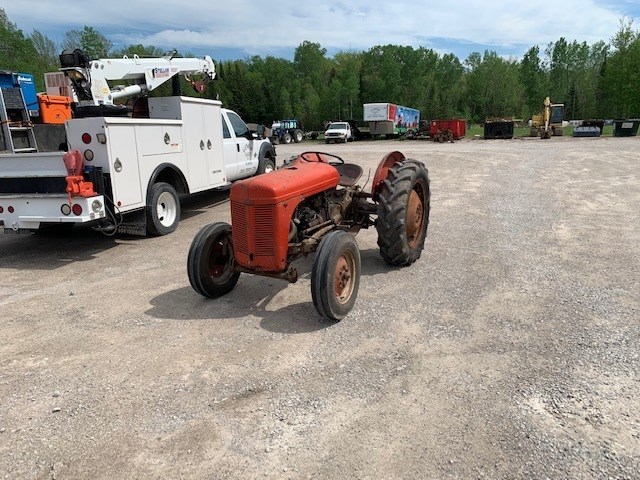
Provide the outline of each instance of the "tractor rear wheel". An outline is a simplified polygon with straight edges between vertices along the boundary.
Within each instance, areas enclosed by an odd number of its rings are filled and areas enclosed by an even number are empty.
[[[224,295],[234,288],[241,273],[234,270],[235,259],[234,255],[230,225],[224,222],[217,222],[204,226],[193,239],[188,255],[187,266],[189,280],[193,288],[200,294],[206,297],[214,298]]]
[[[290,144],[292,142],[292,138],[290,134],[291,133],[285,132],[283,136],[282,137],[282,143],[286,144]]]
[[[424,247],[429,219],[430,203],[430,192],[428,172],[422,163],[411,159],[407,159],[392,166],[377,196],[377,214],[376,227],[378,234],[378,244],[382,258],[389,264],[399,266],[410,265],[419,258]]]
[[[295,143],[299,143],[303,141],[303,134],[301,130],[297,129],[295,129],[294,132],[293,139]]]
[[[338,321],[344,318],[354,306],[359,288],[361,265],[360,253],[354,237],[345,231],[337,230],[324,235],[318,247],[312,269],[311,278],[311,288],[313,303],[319,314],[332,320]]]

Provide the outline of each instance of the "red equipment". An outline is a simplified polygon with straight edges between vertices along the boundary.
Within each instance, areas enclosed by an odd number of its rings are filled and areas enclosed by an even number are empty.
[[[76,196],[87,197],[91,197],[97,195],[94,190],[93,183],[85,180],[83,174],[84,159],[81,153],[77,150],[70,150],[63,155],[63,160],[68,173],[68,175],[65,179],[67,183],[66,191],[69,196],[69,205],[72,201],[72,197]]]
[[[432,120],[430,124],[430,135],[433,140],[441,143],[445,141],[451,141],[458,140],[466,135],[466,119],[449,119],[447,120]]]
[[[337,187],[339,179],[338,171],[327,163],[305,162],[297,162],[269,175],[262,175],[235,183],[231,188],[230,197],[233,228],[234,251],[237,264],[261,272],[281,272],[287,265],[288,238],[292,216],[299,203],[307,197]]]
[[[357,183],[364,171],[358,164],[346,164],[340,157],[318,152],[304,152],[279,170],[235,183],[230,192],[232,225],[222,222],[205,225],[193,240],[186,263],[191,286],[203,296],[215,298],[232,291],[242,272],[296,281],[299,275],[292,262],[301,257],[316,252],[310,277],[313,303],[320,315],[335,320],[343,319],[353,307],[358,292],[361,266],[360,254],[354,235],[361,229],[376,225],[381,257],[389,264],[399,266],[410,265],[420,257],[426,237],[429,216],[430,198],[428,172],[422,163],[405,157],[399,152],[391,152],[381,160],[373,180],[372,193],[366,193]]]

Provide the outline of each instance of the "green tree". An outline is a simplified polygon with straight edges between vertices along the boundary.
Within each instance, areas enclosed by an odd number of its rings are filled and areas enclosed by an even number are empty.
[[[640,80],[637,75],[640,70],[640,32],[633,31],[633,22],[622,20],[620,24],[620,28],[611,40],[612,52],[605,62],[601,82],[601,87],[604,93],[604,112],[609,116],[619,118],[627,118],[640,115]]]
[[[524,114],[525,118],[529,118],[540,110],[543,100],[548,94],[545,79],[545,74],[539,54],[539,46],[534,46],[529,49],[520,63],[520,81],[523,87]]]
[[[467,60],[466,64],[469,71],[469,98],[473,99],[472,115],[474,121],[481,121],[488,117],[513,117],[521,113],[522,97],[522,87],[519,81],[519,64],[514,60],[506,60],[493,51],[485,51],[482,57],[478,54],[471,54]]]
[[[63,36],[62,46],[64,50],[72,50],[80,48],[88,55],[90,59],[107,58],[113,46],[112,42],[101,33],[92,27],[85,25],[82,30],[73,29],[65,32]]]
[[[32,41],[13,23],[8,18],[4,10],[0,7],[0,66],[4,70],[27,73],[33,73],[34,60],[38,55]]]

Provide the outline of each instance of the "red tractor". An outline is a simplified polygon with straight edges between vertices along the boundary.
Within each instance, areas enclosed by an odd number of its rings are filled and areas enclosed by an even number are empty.
[[[188,275],[192,287],[203,296],[214,298],[224,295],[234,288],[242,272],[283,279],[296,283],[298,276],[292,261],[316,251],[311,274],[311,287],[313,303],[319,314],[333,320],[340,320],[348,314],[355,302],[359,285],[361,265],[360,254],[354,236],[360,229],[375,225],[378,232],[378,244],[382,258],[389,264],[399,266],[410,265],[420,257],[424,246],[429,218],[430,192],[428,172],[423,163],[404,157],[400,152],[395,151],[386,155],[380,163],[374,176],[371,194],[365,193],[357,183],[363,172],[361,166],[346,163],[339,157],[321,152],[306,152],[296,157],[281,169],[233,184],[230,194],[232,225],[222,222],[207,225],[194,237],[188,256]]]

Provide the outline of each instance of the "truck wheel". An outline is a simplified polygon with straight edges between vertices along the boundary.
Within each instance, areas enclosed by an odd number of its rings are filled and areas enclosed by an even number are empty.
[[[292,138],[291,136],[287,131],[283,136],[282,138],[282,142],[285,144],[289,144],[292,142]]]
[[[311,274],[311,288],[313,303],[319,314],[330,319],[338,321],[344,318],[352,309],[356,300],[359,286],[361,266],[360,252],[353,236],[346,232],[337,229],[325,235],[318,247]]]
[[[166,235],[175,231],[180,220],[181,212],[180,203],[175,189],[170,184],[162,182],[157,182],[150,188],[147,199],[147,234],[154,236],[159,236]]]
[[[294,129],[294,134],[293,138],[295,143],[299,143],[303,141],[303,134],[301,130],[297,129],[295,131]]]
[[[231,226],[223,221],[207,225],[200,230],[193,240],[188,254],[187,267],[190,284],[200,294],[207,297],[214,298],[224,295],[233,289],[241,273],[234,271],[235,260],[232,243]]]
[[[260,174],[273,172],[276,168],[274,160],[270,157],[265,157],[261,160],[260,160],[258,169],[256,173],[256,175]]]
[[[378,244],[382,258],[389,264],[399,266],[409,265],[419,258],[424,247],[429,219],[430,201],[430,194],[428,172],[422,163],[407,158],[390,169],[388,177],[383,182],[378,198],[376,227],[378,234]]]

